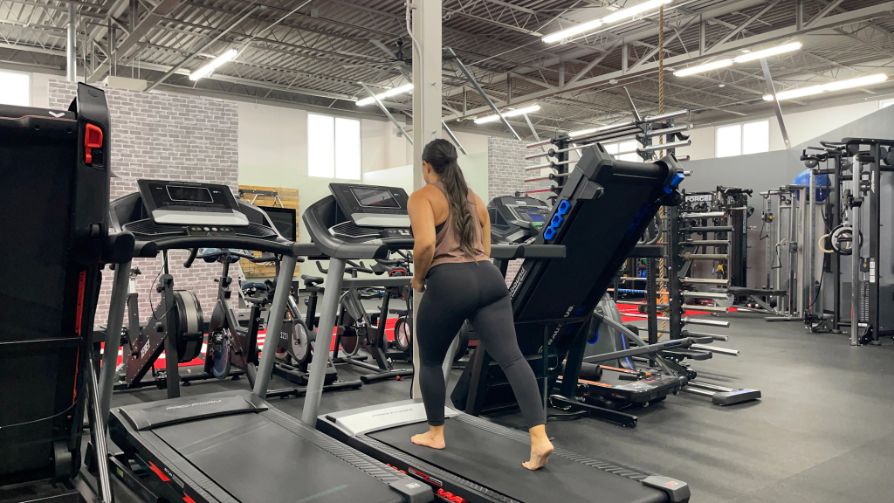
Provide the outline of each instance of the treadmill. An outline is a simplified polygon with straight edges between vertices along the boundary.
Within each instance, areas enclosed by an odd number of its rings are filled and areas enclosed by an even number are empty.
[[[182,397],[115,408],[110,411],[110,436],[123,453],[109,458],[114,471],[143,499],[188,502],[335,502],[358,501],[388,503],[433,501],[432,489],[280,412],[264,400],[275,359],[276,337],[267,337],[255,375],[253,390],[237,390]],[[318,253],[312,245],[299,245],[280,236],[270,218],[256,206],[236,200],[228,186],[210,183],[155,180],[138,180],[139,191],[113,201],[110,208],[110,227],[115,231],[132,233],[136,237],[135,257],[152,257],[173,249],[222,248],[250,249],[281,256],[275,292],[270,309],[268,333],[280,333],[290,285],[297,259]],[[110,310],[116,314],[108,332],[107,348],[117,348],[130,263],[117,268]],[[115,351],[106,351],[102,379],[102,405],[108,410],[115,364]],[[166,350],[176,351],[175,342],[169,340]],[[325,364],[326,358],[314,359]]]
[[[634,469],[557,448],[546,469],[529,473],[519,465],[529,454],[528,437],[525,433],[447,408],[446,412],[450,442],[448,449],[438,451],[414,445],[409,440],[412,434],[423,431],[426,419],[421,401],[407,400],[317,416],[325,361],[313,360],[302,420],[309,424],[314,420],[320,430],[432,486],[441,500],[453,502],[570,501],[600,500],[618,502],[688,502],[689,488],[685,483],[671,478],[646,474]],[[333,183],[329,185],[333,194],[309,206],[303,217],[309,233],[321,252],[331,257],[316,344],[329,347],[346,260],[385,258],[390,251],[411,248],[413,244],[406,210],[408,198],[402,188]],[[539,256],[538,260],[558,258],[564,254],[564,247],[546,244],[495,246],[494,251],[507,259]]]

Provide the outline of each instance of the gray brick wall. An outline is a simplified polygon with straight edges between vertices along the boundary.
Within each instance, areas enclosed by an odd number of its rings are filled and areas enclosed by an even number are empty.
[[[238,122],[237,109],[234,103],[212,98],[157,92],[147,93],[116,89],[106,89],[112,124],[111,166],[116,177],[111,180],[111,195],[113,199],[135,191],[137,178],[205,181],[227,184],[236,192],[238,188]],[[170,268],[177,289],[187,289],[196,293],[205,311],[209,316],[216,294],[216,284],[213,280],[219,272],[220,265],[197,262],[188,270],[181,266],[188,253],[177,251],[170,254]],[[157,304],[159,296],[154,289],[155,279],[161,270],[161,257],[154,259],[136,259],[133,264],[143,271],[136,286],[140,297],[140,318],[145,321],[150,312],[150,299]],[[51,79],[49,83],[50,108],[67,109],[75,94],[75,86],[67,81]],[[111,272],[107,270],[96,319],[97,324],[105,324],[111,285]]]
[[[526,184],[523,179],[534,176],[525,172],[524,167],[537,163],[533,161],[528,161],[523,158],[534,151],[526,148],[525,143],[510,138],[488,137],[488,144],[488,200],[498,196],[513,195],[517,192],[533,188],[532,184]],[[521,262],[517,260],[508,265],[506,281],[510,283],[520,268]]]
[[[534,162],[525,160],[523,157],[533,152],[525,147],[525,143],[510,138],[488,137],[488,148],[489,190],[488,195],[489,199],[499,196],[512,195],[517,191],[532,188],[525,185],[524,179],[530,176],[525,173],[524,166],[534,164]]]

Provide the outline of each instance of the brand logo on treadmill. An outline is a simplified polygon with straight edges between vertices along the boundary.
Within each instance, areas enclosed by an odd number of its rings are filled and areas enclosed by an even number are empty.
[[[48,112],[52,117],[56,118],[60,118],[64,116],[64,112],[58,112],[48,111]]]

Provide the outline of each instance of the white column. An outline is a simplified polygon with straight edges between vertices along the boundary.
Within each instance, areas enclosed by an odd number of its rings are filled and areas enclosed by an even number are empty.
[[[418,45],[414,43],[413,54],[413,135],[414,139],[413,158],[414,171],[413,175],[414,189],[423,186],[421,158],[423,148],[430,141],[439,137],[441,131],[442,75],[442,0],[413,0],[412,24],[413,34]]]

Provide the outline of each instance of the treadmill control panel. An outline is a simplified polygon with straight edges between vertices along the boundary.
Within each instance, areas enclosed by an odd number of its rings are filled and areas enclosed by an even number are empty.
[[[348,219],[358,226],[365,227],[394,228],[409,228],[410,224],[407,212],[408,196],[403,188],[357,184],[331,183],[330,189],[340,209]]]
[[[221,229],[247,226],[249,222],[247,217],[237,209],[236,200],[228,186],[220,184],[155,180],[144,180],[138,180],[139,190],[146,208],[155,222],[159,224],[187,225],[190,232],[229,232]]]
[[[393,248],[410,248],[413,244],[413,240],[407,208],[409,198],[405,190],[397,187],[351,184],[331,183],[330,188],[337,207],[334,222],[328,229],[330,235],[347,243],[362,244],[379,244],[386,243]]]
[[[551,208],[547,202],[531,197],[504,196],[495,198],[489,203],[488,208],[492,224],[492,238],[494,243],[522,243],[533,239],[548,222],[550,217]]]

